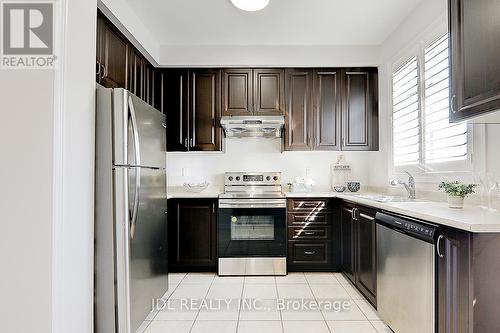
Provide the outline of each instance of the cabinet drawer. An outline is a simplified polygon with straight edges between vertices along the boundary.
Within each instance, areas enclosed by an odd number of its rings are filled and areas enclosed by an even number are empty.
[[[320,212],[325,211],[329,208],[328,205],[328,200],[308,199],[289,199],[288,202],[288,209],[290,212],[299,211],[316,211]]]
[[[307,228],[301,227],[288,227],[288,239],[292,241],[295,240],[305,240],[309,239],[322,240],[326,240],[330,239],[329,227],[316,227],[312,228],[306,227]]]
[[[328,253],[329,249],[329,243],[327,242],[308,243],[302,242],[289,242],[289,256],[292,264],[325,264],[329,262],[329,257]]]
[[[328,214],[313,214],[305,212],[303,213],[288,213],[288,226],[301,226],[305,225],[312,226],[324,226],[328,225],[328,218],[329,220]]]

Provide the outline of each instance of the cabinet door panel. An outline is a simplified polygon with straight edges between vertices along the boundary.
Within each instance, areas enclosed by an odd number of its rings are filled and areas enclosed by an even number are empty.
[[[252,115],[252,94],[253,90],[252,85],[252,69],[227,69],[223,71],[223,109],[222,113],[224,116],[229,115]]]
[[[145,61],[142,56],[137,50],[132,47],[130,47],[128,66],[129,74],[128,86],[130,91],[137,96],[142,99],[144,99],[145,75]]]
[[[314,150],[340,150],[341,118],[341,109],[339,89],[339,74],[337,70],[315,71],[314,80],[315,111],[314,124],[315,131]]]
[[[179,200],[170,205],[169,222],[169,246],[170,250],[169,259],[170,265],[174,271],[194,269],[192,270],[214,270],[216,265],[216,223],[215,208],[216,202],[212,200],[195,199],[193,200]]]
[[[370,70],[365,70],[355,71],[347,70],[343,76],[344,84],[343,113],[343,150],[378,150],[378,122],[377,81],[376,70]]]
[[[187,70],[168,70],[163,73],[164,86],[163,93],[163,111],[166,115],[167,121],[167,151],[187,151],[189,143],[188,132],[189,117],[188,108],[189,93],[188,84],[188,80],[189,78]]]
[[[351,281],[351,282],[355,283],[355,230],[353,221],[352,214],[354,207],[349,205],[343,205],[341,209],[341,264],[342,270]]]
[[[190,150],[207,151],[216,151],[221,150],[222,143],[221,142],[220,109],[220,74],[219,70],[191,70],[190,115],[191,134],[190,141]]]
[[[469,234],[465,232],[444,228],[442,234],[438,243],[440,252],[443,256],[437,258],[438,279],[437,284],[438,295],[437,299],[438,305],[438,333],[462,333],[469,332],[469,259]]]
[[[311,121],[311,117],[312,113],[311,109],[312,105],[311,100],[311,78],[312,74],[310,70],[295,70],[291,69],[286,71],[286,100],[287,105],[286,109],[285,124],[286,128],[285,133],[285,150],[312,150]]]
[[[500,2],[496,0],[449,0],[449,7],[451,58],[451,77],[450,82],[451,86],[450,115],[451,121],[459,121],[491,111],[500,109],[500,10]]]
[[[277,69],[254,69],[254,111],[255,115],[283,115],[284,93],[284,74],[283,70]]]
[[[153,107],[163,113],[164,113],[163,96],[164,87],[163,76],[163,72],[159,69],[155,69],[153,73],[153,90],[152,103]]]
[[[357,241],[356,252],[357,262],[356,283],[358,287],[371,303],[376,307],[377,268],[376,270],[376,233],[375,212],[359,207],[356,213],[357,235]]]
[[[102,56],[101,62],[104,66],[104,72],[101,81],[100,81],[103,86],[113,88],[122,88],[126,87],[127,57],[127,40],[109,24],[105,21],[102,25],[101,39],[102,38],[100,51]]]

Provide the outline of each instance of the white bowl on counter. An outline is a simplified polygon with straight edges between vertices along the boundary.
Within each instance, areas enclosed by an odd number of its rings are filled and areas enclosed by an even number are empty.
[[[206,182],[198,183],[184,183],[183,186],[187,191],[195,193],[199,193],[206,189],[209,185],[209,183],[205,181]]]

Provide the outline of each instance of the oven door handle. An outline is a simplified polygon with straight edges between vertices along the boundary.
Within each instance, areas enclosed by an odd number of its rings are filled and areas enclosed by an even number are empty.
[[[219,200],[219,208],[286,208],[286,200],[257,200],[248,199],[244,200]]]

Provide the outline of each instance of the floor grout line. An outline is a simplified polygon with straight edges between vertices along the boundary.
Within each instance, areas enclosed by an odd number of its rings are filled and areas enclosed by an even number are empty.
[[[278,289],[278,284],[275,276],[274,278],[275,282],[276,296],[276,308],[277,306],[277,301],[280,297]],[[277,309],[279,313],[280,318],[280,322],[282,331],[282,333],[284,333],[284,328],[283,319],[281,311]]]
[[[318,302],[318,300],[314,294],[309,282],[309,281],[306,276],[305,273],[303,273],[307,284],[315,301]],[[320,308],[320,312],[324,322],[327,328],[330,333],[334,333],[330,330],[330,328],[327,322],[322,310]],[[332,277],[333,277],[338,281],[335,276],[332,275]]]
[[[239,305],[238,319],[237,320],[236,329],[235,333],[237,333],[239,328],[240,319],[241,315],[241,309],[243,297],[243,293],[244,295],[246,277],[244,275],[243,280],[243,284],[240,296]]]
[[[215,279],[215,275],[214,273],[211,283],[210,281],[210,285],[206,292],[204,297],[203,298],[204,301],[208,295],[213,284]],[[201,311],[201,308],[197,313],[189,331],[189,333],[191,333],[197,321],[197,319]]]

